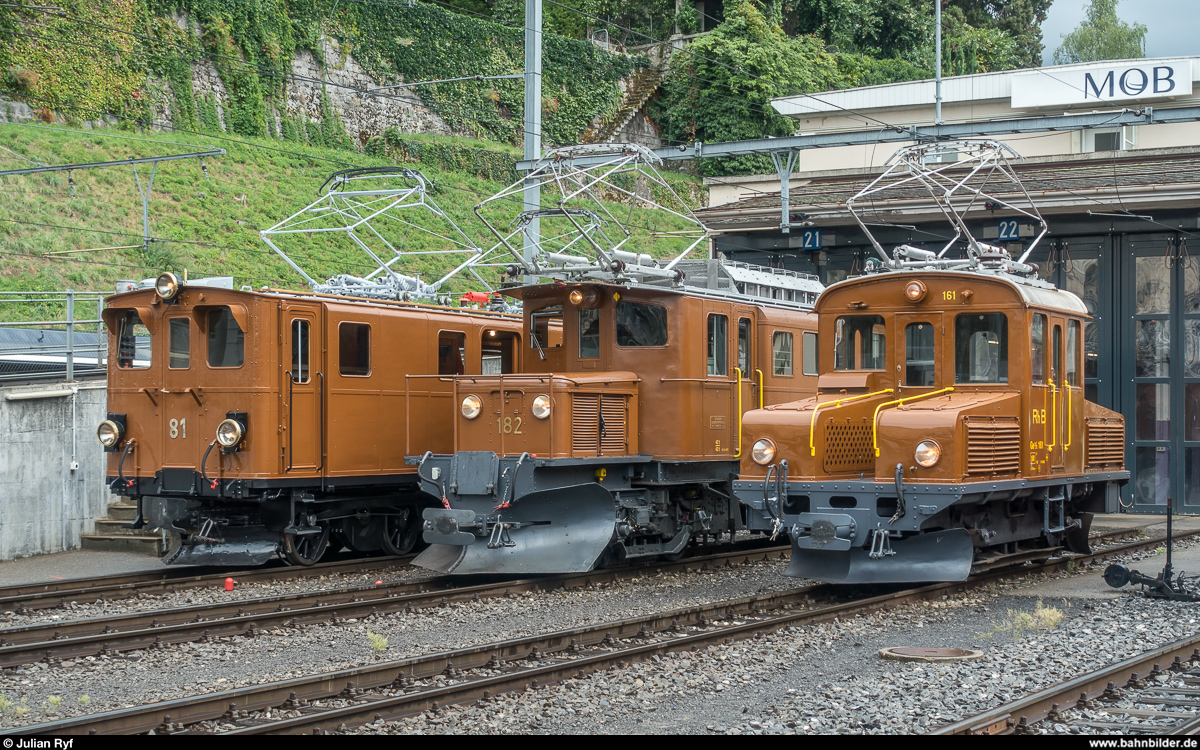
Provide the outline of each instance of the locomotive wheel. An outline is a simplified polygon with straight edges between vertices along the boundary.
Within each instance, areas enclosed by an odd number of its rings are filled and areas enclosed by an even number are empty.
[[[320,534],[297,535],[285,533],[283,537],[283,551],[285,560],[292,565],[303,566],[310,566],[316,564],[321,558],[328,547],[330,535],[330,527],[326,524],[320,524]]]
[[[420,519],[414,516],[410,509],[406,509],[398,514],[385,516],[382,539],[384,551],[390,555],[405,555],[412,551],[421,537],[422,529],[422,523]]]

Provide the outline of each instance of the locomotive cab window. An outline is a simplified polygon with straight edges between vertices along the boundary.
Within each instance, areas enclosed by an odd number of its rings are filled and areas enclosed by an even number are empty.
[[[344,322],[339,325],[339,371],[342,376],[361,377],[370,375],[370,328],[369,324]]]
[[[461,375],[465,373],[465,351],[466,333],[457,331],[440,331],[438,338],[438,375]]]
[[[1007,317],[1002,313],[985,314],[960,314],[955,319],[955,383],[1008,383],[1008,358]]]
[[[481,343],[481,373],[485,375],[503,375],[515,372],[514,363],[518,338],[516,334],[512,332],[499,331],[495,329],[485,329],[482,334]]]
[[[1031,382],[1035,385],[1044,385],[1046,381],[1046,368],[1047,364],[1046,347],[1046,331],[1047,327],[1046,316],[1041,314],[1034,314],[1031,325],[1031,350],[1030,354],[1031,376]]]
[[[302,319],[293,319],[291,326],[292,365],[291,370],[294,383],[303,384],[309,382],[310,376],[310,350],[309,321]]]
[[[231,310],[227,306],[209,311],[207,319],[208,329],[208,366],[215,368],[232,368],[241,367],[244,361],[244,333],[234,318]]]
[[[579,308],[578,313],[579,335],[579,358],[595,358],[600,356],[600,310],[596,308]]]
[[[880,370],[886,368],[886,340],[884,319],[879,315],[839,317],[836,322],[834,347],[835,361],[834,366],[836,370]]]
[[[562,347],[562,334],[563,308],[561,304],[556,304],[541,308],[530,313],[530,348],[535,350],[546,349],[556,349]]]
[[[151,337],[149,331],[135,311],[129,311],[120,318],[118,326],[117,355],[117,364],[120,369],[144,369],[150,366],[150,351]],[[140,359],[138,348],[143,350]]]
[[[1080,350],[1079,343],[1079,335],[1080,325],[1078,321],[1069,321],[1067,333],[1067,344],[1065,374],[1067,386],[1076,387],[1080,386],[1079,375],[1079,354]]]
[[[774,332],[772,346],[773,372],[774,376],[793,376],[793,335],[789,332]]]
[[[173,369],[188,369],[190,365],[190,321],[187,317],[169,319],[169,349],[168,368]]]
[[[802,359],[802,373],[807,376],[816,376],[819,374],[818,367],[818,334],[813,332],[804,332],[802,335],[803,346]]]
[[[712,314],[708,318],[707,349],[706,353],[707,361],[707,375],[728,375],[727,359],[728,351],[728,316]]]
[[[934,328],[929,322],[915,322],[907,325],[905,329],[905,385],[913,387],[932,387],[935,383],[935,347]]]
[[[661,306],[621,301],[616,305],[616,327],[617,345],[625,347],[642,347],[665,346],[668,341],[667,309]]]

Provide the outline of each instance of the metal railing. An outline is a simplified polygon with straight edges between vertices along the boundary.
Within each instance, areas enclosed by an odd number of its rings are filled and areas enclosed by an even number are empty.
[[[0,292],[0,381],[53,378],[64,378],[69,381],[76,380],[77,376],[103,374],[107,366],[107,333],[101,318],[106,292],[65,290],[49,292],[24,291]]]

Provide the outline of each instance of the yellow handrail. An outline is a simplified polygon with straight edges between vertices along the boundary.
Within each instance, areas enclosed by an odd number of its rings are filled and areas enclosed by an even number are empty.
[[[866,394],[862,394],[831,401],[820,403],[814,407],[812,417],[810,421],[810,456],[815,456],[815,444],[814,440],[815,430],[815,419],[818,411],[827,406],[833,405],[836,407],[848,402],[885,394],[892,393],[893,389],[887,389]]]
[[[1046,449],[1050,450],[1057,447],[1057,393],[1056,386],[1052,378],[1048,380],[1052,393],[1051,408],[1051,417],[1052,421],[1051,432],[1051,436],[1055,442],[1047,442]]]
[[[759,377],[759,399],[760,403],[759,407],[760,409],[764,408],[764,395],[765,385],[764,376],[761,370],[756,368],[755,371]]]
[[[1068,430],[1067,439],[1064,445],[1064,451],[1070,447],[1072,443],[1072,394],[1070,384],[1066,385],[1067,409],[1067,414]]]
[[[935,396],[954,391],[954,387],[948,387],[937,391],[899,399],[880,404],[876,409],[873,417],[872,428],[872,436],[874,452],[875,457],[879,457],[880,453],[877,440],[877,426],[879,414],[881,410],[889,406],[899,405],[920,399]]]
[[[741,453],[742,441],[742,394],[741,390],[742,372],[740,368],[735,367],[735,371],[737,375],[737,379],[735,387],[737,391],[737,398],[738,404],[737,411],[738,431],[737,429],[738,445],[737,452],[731,457],[739,458]]]

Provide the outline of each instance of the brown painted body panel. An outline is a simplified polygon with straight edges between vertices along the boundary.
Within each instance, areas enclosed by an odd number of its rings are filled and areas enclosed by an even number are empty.
[[[828,288],[818,300],[820,359],[819,393],[816,397],[747,413],[743,428],[747,448],[762,437],[777,443],[776,459],[787,459],[791,480],[867,479],[891,482],[898,463],[903,467],[906,481],[953,484],[1002,479],[1041,479],[1123,469],[1123,462],[1108,445],[1124,441],[1122,416],[1083,399],[1082,322],[1088,318],[1080,300],[1067,292],[1013,282],[997,275],[941,272],[894,272],[856,278]],[[972,356],[956,338],[957,325],[968,331],[972,318],[1003,314],[1007,325],[1007,376],[992,382],[971,382],[962,365]],[[872,369],[841,367],[846,361],[835,362],[839,318],[879,316],[873,331],[883,334],[885,352],[871,359]],[[906,338],[925,326],[932,328],[933,358],[918,361],[906,346]],[[941,460],[929,469],[915,465],[914,450],[922,440],[935,440],[942,449]],[[742,480],[764,477],[767,471],[744,454],[741,466]],[[911,384],[909,367],[933,368],[927,382]],[[914,281],[924,286],[924,296],[916,303],[905,297],[905,288]],[[1032,330],[1039,315],[1046,334],[1042,344],[1035,348]],[[1073,350],[1068,346],[1071,327],[1075,330]]]
[[[762,306],[742,301],[699,297],[665,289],[589,284],[545,284],[513,290],[524,303],[526,339],[521,351],[523,373],[555,373],[540,376],[458,378],[456,404],[472,392],[485,401],[481,418],[469,419],[456,412],[455,451],[492,451],[504,456],[528,452],[543,456],[649,455],[661,460],[729,460],[738,457],[740,414],[757,406],[793,400],[816,390],[816,376],[805,375],[800,355],[803,332],[814,332],[817,323],[812,313]],[[661,309],[668,326],[666,341],[653,345],[629,345],[618,330],[618,305],[622,301]],[[556,346],[534,346],[529,331],[535,316],[558,305],[563,310],[561,338]],[[715,315],[727,325],[723,351],[711,358],[708,351],[709,326]],[[541,394],[552,396],[552,413],[546,421],[535,419],[529,410],[532,399]],[[774,335],[789,336],[788,366],[775,367]],[[520,419],[523,435],[504,431]],[[600,415],[604,416],[604,435],[600,434]]]
[[[416,470],[404,464],[405,454],[452,450],[452,374],[481,372],[487,341],[507,337],[520,340],[521,324],[516,316],[415,304],[393,303],[280,292],[242,291],[186,285],[175,302],[163,303],[151,288],[111,296],[103,316],[110,330],[109,411],[126,415],[127,429],[122,442],[135,441],[121,471],[124,477],[151,478],[165,467],[198,471],[218,425],[230,411],[247,414],[246,436],[236,452],[224,453],[214,447],[204,468],[210,479],[296,480],[337,480],[344,485],[385,475],[409,474]],[[210,363],[211,315],[227,309],[242,332],[241,365],[220,367]],[[120,330],[124,315],[135,310],[151,337],[150,360],[122,368]],[[451,373],[439,355],[440,332],[459,332],[464,343]],[[187,326],[189,343],[170,355],[171,326]],[[121,453],[109,456],[108,474],[116,477]]]

